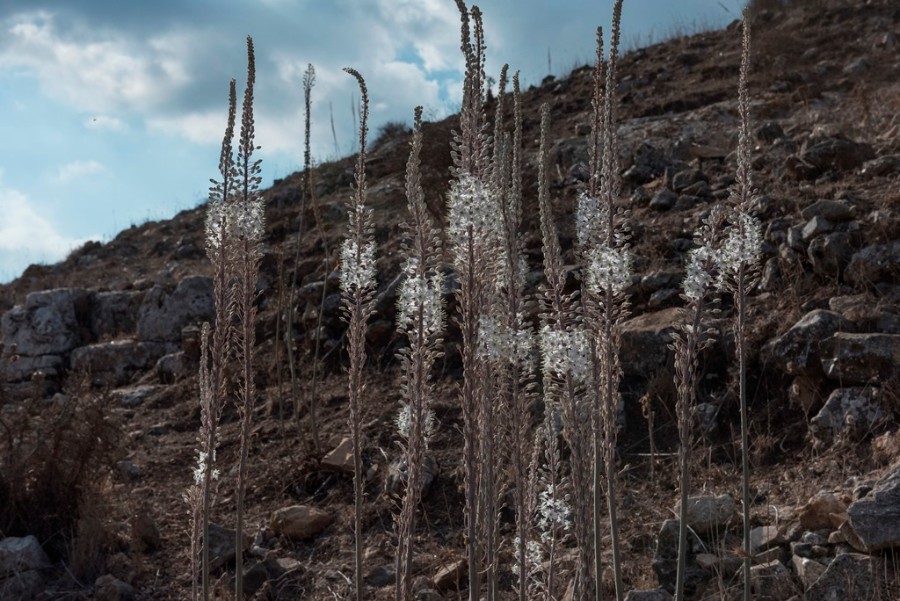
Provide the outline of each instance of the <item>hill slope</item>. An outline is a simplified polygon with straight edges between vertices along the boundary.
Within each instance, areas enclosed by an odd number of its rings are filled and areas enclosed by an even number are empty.
[[[888,1],[809,0],[789,3],[754,1],[754,51],[749,92],[755,126],[754,173],[765,236],[763,279],[750,304],[752,451],[754,462],[754,524],[779,526],[784,550],[806,530],[831,532],[832,523],[799,526],[803,503],[821,489],[837,491],[838,515],[900,452],[896,423],[900,402],[900,80],[900,9]],[[73,598],[106,598],[92,579],[106,573],[131,584],[139,600],[183,599],[189,596],[188,515],[182,496],[190,481],[199,422],[196,325],[211,314],[210,265],[204,253],[203,206],[166,220],[129,228],[107,244],[87,244],[58,265],[34,266],[0,290],[7,398],[2,414],[5,424],[23,424],[26,410],[51,416],[80,397],[103,396],[105,416],[119,431],[108,454],[117,470],[94,492],[96,548],[78,537],[92,561],[43,582],[44,598],[58,598],[52,590],[80,590]],[[626,430],[620,443],[627,583],[630,588],[656,587],[654,538],[676,501],[674,404],[667,346],[682,300],[677,295],[693,231],[712,203],[725,197],[734,179],[740,34],[737,22],[727,29],[669,41],[626,54],[621,63],[619,136],[625,193],[631,196],[636,266],[641,278],[629,289],[633,314],[624,339]],[[290,175],[265,192],[267,232],[259,289],[260,404],[254,418],[248,522],[261,533],[250,553],[255,582],[272,598],[345,599],[353,569],[352,478],[322,460],[348,433],[342,326],[337,310],[335,270],[354,158],[350,157],[314,169],[318,211],[303,206],[303,174]],[[366,165],[378,243],[379,303],[369,331],[370,355],[363,422],[368,480],[365,518],[367,599],[393,599],[393,500],[383,489],[399,450],[394,422],[399,403],[394,318],[405,202],[403,181],[409,138],[400,134],[379,141]],[[430,448],[438,470],[425,502],[416,542],[418,586],[434,599],[458,599],[455,565],[464,556],[458,354],[451,334],[434,404],[438,426]],[[524,93],[525,203],[536,233],[536,158],[540,104],[549,103],[553,118],[552,189],[567,261],[578,278],[572,250],[574,200],[587,174],[591,68],[587,66]],[[709,431],[698,443],[694,490],[737,497],[739,455],[729,305],[719,326],[723,341],[704,356],[700,399],[710,414]],[[449,179],[451,132],[459,122],[453,117],[424,127],[423,173],[427,202],[440,222]],[[321,535],[297,542],[273,536],[267,525],[271,512],[298,503],[326,510],[330,523]],[[727,567],[733,534],[724,532],[715,566],[697,572],[697,596],[735,590]],[[296,380],[293,388],[283,347],[276,352],[290,296],[295,299]],[[219,457],[226,475],[237,454],[237,425],[233,408],[227,408]],[[316,424],[308,411],[314,342],[318,336],[324,356]],[[213,516],[225,527],[233,522],[233,483],[226,477]],[[856,414],[854,429],[846,430],[841,401],[874,401],[878,414]],[[529,282],[540,282],[540,237],[528,239]],[[65,532],[61,540],[41,540],[53,560],[76,555]],[[638,399],[647,398],[654,413],[655,466],[651,470],[650,437]],[[503,555],[503,589],[512,583],[507,555]],[[21,520],[0,535],[25,536]],[[560,567],[569,571],[572,557],[564,553]],[[842,543],[834,541],[823,553],[835,554]],[[50,401],[22,401],[36,392]],[[505,513],[503,537],[513,535]]]

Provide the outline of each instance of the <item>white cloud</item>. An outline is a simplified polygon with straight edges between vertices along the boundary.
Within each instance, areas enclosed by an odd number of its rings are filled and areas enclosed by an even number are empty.
[[[180,36],[163,36],[145,45],[121,36],[97,35],[84,39],[61,35],[55,26],[53,14],[44,12],[22,14],[5,22],[5,42],[0,47],[0,66],[23,68],[33,73],[48,93],[80,110],[104,113],[110,111],[128,109],[146,110],[160,105],[189,80],[185,69],[176,53],[183,51],[186,41]]]
[[[105,166],[101,163],[95,160],[76,160],[60,167],[57,172],[57,178],[63,183],[67,183],[75,179],[86,176],[100,173],[106,170]]]
[[[17,190],[6,187],[0,180],[0,212],[4,217],[0,224],[0,280],[7,280],[18,276],[30,263],[53,262],[63,259],[68,252],[91,238],[77,239],[64,236],[46,219],[40,215],[26,195]]]
[[[150,117],[147,121],[148,129],[168,135],[175,136],[180,136],[198,144],[221,143],[227,122],[227,101],[219,111],[193,112],[179,115]]]

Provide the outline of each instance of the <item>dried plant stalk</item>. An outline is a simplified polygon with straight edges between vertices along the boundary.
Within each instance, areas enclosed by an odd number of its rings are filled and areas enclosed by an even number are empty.
[[[350,364],[349,373],[350,426],[353,448],[355,528],[355,594],[357,601],[363,601],[362,559],[362,500],[363,494],[361,446],[361,413],[360,398],[363,391],[362,372],[366,358],[365,343],[366,325],[374,310],[375,268],[375,245],[372,234],[371,210],[365,206],[366,193],[365,157],[368,111],[368,93],[364,78],[354,68],[344,68],[346,72],[357,80],[361,92],[359,141],[360,147],[356,168],[356,189],[349,205],[349,234],[341,249],[341,285],[343,294],[344,314],[348,327]]]
[[[418,106],[415,111],[412,145],[407,165],[406,190],[410,218],[406,226],[410,239],[406,244],[407,261],[405,268],[405,277],[400,293],[398,329],[408,337],[410,346],[399,354],[403,376],[402,389],[406,404],[401,415],[407,418],[400,424],[406,428],[406,447],[407,483],[398,525],[397,578],[396,601],[408,601],[412,599],[412,580],[411,576],[416,509],[420,500],[424,477],[425,455],[429,430],[429,405],[433,392],[431,376],[435,360],[440,356],[441,337],[444,329],[443,278],[438,266],[439,240],[427,208],[421,183],[420,156],[422,145],[422,109]]]
[[[698,364],[701,351],[712,343],[712,332],[704,326],[705,316],[714,310],[709,303],[711,294],[716,286],[719,267],[718,257],[725,218],[724,211],[717,204],[700,228],[696,236],[698,245],[690,254],[682,295],[687,304],[686,318],[674,335],[675,367],[675,381],[677,393],[676,411],[680,446],[679,460],[680,499],[678,559],[675,594],[676,601],[684,601],[684,588],[687,553],[687,511],[690,485],[691,437],[692,411],[696,394]]]
[[[237,159],[237,195],[234,205],[235,212],[234,225],[237,256],[237,283],[235,348],[240,364],[237,405],[241,420],[238,477],[236,496],[237,508],[235,598],[239,601],[243,598],[243,555],[244,497],[246,488],[251,421],[256,394],[254,378],[254,356],[256,315],[256,287],[261,256],[260,244],[264,231],[264,204],[259,191],[261,162],[252,158],[256,148],[253,109],[255,74],[255,58],[252,38],[247,36],[248,67],[247,84],[243,101],[241,130]]]
[[[738,160],[736,182],[730,197],[730,219],[724,253],[721,258],[724,286],[732,293],[736,310],[735,341],[739,365],[739,393],[741,436],[741,474],[743,533],[743,561],[744,601],[750,601],[750,565],[751,561],[750,544],[749,445],[749,422],[746,385],[746,311],[747,297],[758,281],[759,259],[761,249],[760,224],[751,214],[754,195],[752,177],[751,144],[748,83],[750,56],[750,34],[749,15],[746,8],[743,17],[742,56],[739,80],[739,111],[741,121],[737,156]]]
[[[233,205],[237,184],[232,145],[236,115],[236,96],[235,81],[231,80],[229,87],[229,106],[227,123],[220,154],[219,169],[221,180],[211,182],[205,227],[206,231],[207,254],[214,266],[215,330],[211,335],[209,324],[205,324],[201,332],[201,346],[203,350],[199,368],[201,419],[198,466],[195,470],[195,485],[200,490],[193,493],[198,498],[200,527],[194,526],[191,530],[202,535],[202,556],[200,570],[202,599],[208,601],[210,593],[209,570],[209,520],[218,473],[215,467],[218,425],[227,393],[225,367],[231,352],[231,323],[235,310],[235,293],[233,284],[235,272],[233,229]],[[208,343],[211,337],[212,343],[211,350]]]

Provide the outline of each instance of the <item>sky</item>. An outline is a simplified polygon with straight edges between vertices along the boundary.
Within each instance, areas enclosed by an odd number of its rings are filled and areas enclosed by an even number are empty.
[[[218,175],[218,157],[227,116],[228,81],[237,79],[239,102],[246,77],[246,35],[254,37],[257,68],[255,98],[256,138],[262,163],[264,187],[302,167],[304,117],[302,79],[309,63],[316,68],[312,115],[312,154],[316,163],[353,153],[356,82],[341,69],[352,65],[366,77],[370,96],[370,138],[384,122],[411,122],[414,106],[423,105],[425,120],[437,120],[459,109],[463,61],[459,48],[459,13],[453,0],[51,0],[0,0],[0,283],[16,278],[30,263],[54,263],[88,240],[109,241],[121,230],[148,220],[165,219],[205,201],[209,179]],[[496,77],[504,63],[521,72],[523,87],[537,83],[550,72],[559,76],[592,60],[596,26],[608,31],[613,0],[480,0],[486,32],[488,74]],[[723,27],[739,17],[744,0],[625,0],[621,39],[626,50],[698,30]]]

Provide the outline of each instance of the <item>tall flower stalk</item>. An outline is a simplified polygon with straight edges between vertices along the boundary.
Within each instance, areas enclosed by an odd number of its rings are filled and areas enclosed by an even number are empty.
[[[750,213],[754,195],[750,143],[750,110],[747,86],[750,58],[750,29],[748,12],[746,8],[743,17],[742,56],[739,83],[739,112],[741,121],[737,156],[738,160],[736,180],[730,199],[730,222],[726,230],[726,238],[721,259],[721,271],[724,287],[732,293],[736,312],[735,334],[736,352],[739,363],[739,391],[741,434],[741,477],[743,525],[743,559],[744,601],[750,601],[750,506],[749,483],[749,423],[746,388],[746,310],[747,296],[757,283],[761,242],[759,221]]]
[[[398,329],[409,339],[409,347],[399,353],[403,376],[402,391],[405,402],[400,418],[401,434],[405,434],[406,446],[407,483],[398,525],[398,536],[396,601],[412,600],[412,580],[411,576],[416,515],[424,479],[425,454],[430,421],[429,404],[433,394],[432,373],[435,360],[440,356],[441,337],[444,331],[443,276],[439,268],[439,240],[427,208],[421,183],[420,154],[422,147],[422,107],[416,107],[412,143],[406,174],[406,191],[409,214],[407,230],[405,277],[400,290]]]
[[[720,255],[726,216],[724,209],[717,204],[711,211],[708,217],[701,225],[696,235],[697,248],[690,251],[682,295],[687,304],[685,320],[674,335],[675,367],[675,381],[677,393],[676,412],[680,447],[679,458],[680,503],[677,571],[675,593],[675,601],[684,601],[684,589],[687,554],[687,515],[690,484],[691,439],[692,411],[695,403],[699,357],[701,352],[712,343],[712,332],[705,324],[705,318],[712,310],[711,297],[719,283]]]
[[[240,449],[236,498],[237,510],[235,600],[243,599],[243,556],[244,498],[246,488],[251,421],[256,394],[254,378],[254,356],[256,315],[256,287],[261,256],[260,244],[264,233],[264,202],[259,192],[261,161],[252,157],[256,148],[253,109],[255,74],[255,58],[252,38],[247,36],[248,65],[247,80],[242,109],[242,118],[236,168],[236,198],[234,204],[234,236],[237,255],[237,276],[235,348],[240,364],[237,405],[240,417]]]
[[[597,62],[594,70],[592,136],[590,148],[592,172],[587,193],[580,198],[581,245],[583,250],[587,276],[584,283],[584,308],[586,321],[591,332],[592,384],[593,469],[594,585],[596,596],[602,591],[601,539],[602,486],[605,480],[608,517],[610,526],[616,598],[621,601],[624,597],[616,500],[617,494],[615,462],[618,428],[619,390],[622,373],[619,357],[622,326],[629,313],[625,290],[631,279],[631,258],[625,226],[627,212],[619,203],[620,192],[617,129],[617,99],[615,95],[622,2],[618,0],[614,5],[612,20],[612,36],[604,83],[602,29],[597,30]]]
[[[589,452],[591,431],[589,387],[591,377],[590,340],[582,320],[578,292],[568,293],[564,291],[565,275],[558,235],[551,208],[547,170],[547,150],[549,146],[550,124],[549,106],[545,104],[541,108],[541,156],[539,164],[539,207],[543,248],[543,264],[546,281],[539,293],[541,329],[539,335],[544,397],[547,412],[556,407],[560,410],[564,427],[563,433],[571,454],[575,537],[578,545],[574,599],[581,601],[592,596],[593,583],[591,576],[593,558],[591,485]]]
[[[344,316],[348,324],[349,352],[350,357],[349,380],[350,423],[353,452],[355,527],[355,599],[359,601],[363,600],[362,555],[362,501],[363,494],[361,446],[361,411],[360,398],[363,391],[362,372],[366,358],[365,343],[366,325],[374,310],[375,270],[375,243],[373,238],[371,210],[365,206],[366,194],[365,156],[368,112],[368,93],[364,78],[358,71],[350,67],[343,69],[357,80],[361,94],[360,104],[359,149],[356,171],[355,190],[348,208],[349,232],[341,248],[341,286],[343,301]]]
[[[209,519],[219,474],[216,464],[216,453],[218,426],[227,393],[225,367],[231,352],[231,322],[235,312],[234,272],[233,207],[237,184],[237,177],[232,150],[237,101],[235,81],[231,80],[229,87],[229,103],[227,123],[221,148],[219,164],[220,180],[211,180],[205,225],[207,254],[214,266],[215,329],[212,333],[208,323],[201,329],[201,352],[199,374],[201,414],[201,423],[199,436],[198,463],[194,471],[194,485],[189,489],[187,496],[192,507],[192,551],[193,599],[197,598],[197,571],[201,581],[201,599],[208,601],[210,593],[209,570]],[[196,549],[203,542],[199,567],[197,566]]]
[[[460,132],[455,134],[451,143],[454,180],[448,198],[447,234],[452,264],[460,282],[457,294],[460,313],[458,319],[462,335],[463,380],[460,395],[463,417],[464,455],[465,518],[469,599],[473,601],[480,599],[481,548],[478,537],[484,526],[484,499],[482,486],[485,461],[481,446],[483,431],[479,426],[478,417],[484,402],[485,363],[477,352],[479,326],[486,306],[493,268],[496,264],[494,250],[498,248],[499,232],[496,222],[497,204],[494,192],[489,185],[488,152],[488,138],[483,131],[485,120],[483,109],[484,87],[484,34],[480,10],[473,6],[470,24],[470,13],[463,0],[456,0],[461,20],[461,46],[466,65],[460,121]]]

